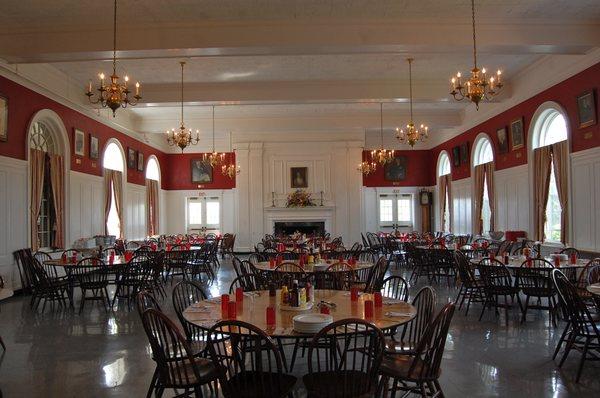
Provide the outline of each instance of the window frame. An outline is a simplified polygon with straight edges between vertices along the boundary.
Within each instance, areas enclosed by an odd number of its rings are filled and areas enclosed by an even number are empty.
[[[558,113],[564,118],[566,131],[566,140],[569,144],[568,146],[570,155],[570,141],[571,135],[570,120],[566,111],[559,103],[552,101],[547,101],[539,106],[533,115],[530,122],[527,134],[528,159],[529,183],[530,181],[529,195],[531,203],[531,209],[535,208],[534,198],[535,194],[533,163],[533,154],[534,150],[544,145],[540,145],[541,140],[542,128],[547,128],[550,124],[548,120],[552,113]],[[569,196],[569,202],[567,211],[569,215],[568,235],[566,238],[568,242],[572,242],[573,231],[572,224],[573,220],[572,211],[571,164],[570,159],[567,163],[568,176],[567,181]],[[544,239],[544,245],[552,247],[563,247],[563,244],[559,241]],[[535,229],[535,212],[532,210],[529,216],[530,229],[532,236]],[[565,141],[563,140],[557,142]]]
[[[414,201],[414,193],[396,192],[394,193],[379,193],[377,196],[377,216],[378,228],[405,228],[414,229],[415,220]],[[382,200],[392,200],[392,221],[381,221],[381,204]],[[398,202],[403,199],[409,200],[410,206],[410,220],[399,220]]]

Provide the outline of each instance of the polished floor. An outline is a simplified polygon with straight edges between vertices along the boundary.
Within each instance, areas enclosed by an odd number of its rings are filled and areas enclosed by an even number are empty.
[[[154,368],[149,356],[149,347],[137,312],[121,308],[109,316],[96,304],[87,303],[82,315],[69,311],[48,311],[44,314],[34,314],[28,306],[29,297],[20,296],[0,302],[0,332],[8,348],[0,358],[0,388],[6,397],[144,397]],[[475,305],[467,317],[461,311],[455,314],[448,339],[442,369],[441,385],[447,397],[600,397],[600,363],[587,362],[579,385],[573,382],[579,357],[578,353],[573,353],[561,370],[551,358],[554,348],[562,329],[549,327],[547,316],[533,311],[525,324],[520,324],[520,314],[515,312],[509,316],[509,326],[505,327],[504,316],[496,318],[491,310],[481,322],[477,322],[479,306]],[[218,278],[210,288],[212,295],[227,291],[234,274],[227,259],[219,272]],[[455,298],[456,289],[448,288],[444,284],[436,287],[438,295],[438,307]],[[169,314],[173,315],[170,299],[162,303]],[[300,376],[305,368],[301,362],[294,371]],[[298,382],[296,396],[306,396]],[[416,292],[420,286],[411,286],[411,295]]]

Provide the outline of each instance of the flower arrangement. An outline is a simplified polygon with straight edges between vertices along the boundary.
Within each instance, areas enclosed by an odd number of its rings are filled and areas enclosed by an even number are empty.
[[[305,191],[299,189],[295,191],[288,194],[287,200],[286,207],[306,207],[317,206],[311,199],[311,194]]]

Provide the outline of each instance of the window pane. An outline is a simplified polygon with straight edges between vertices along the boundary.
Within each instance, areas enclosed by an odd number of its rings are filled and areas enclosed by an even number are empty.
[[[380,199],[380,222],[393,222],[393,203],[392,199]]]
[[[150,158],[147,165],[146,170],[146,178],[152,180],[156,180],[157,182],[160,178],[159,177],[159,170],[157,162],[155,158]]]
[[[550,181],[548,201],[546,209],[546,221],[544,231],[546,240],[555,241],[560,241],[561,223],[561,208],[558,196],[555,177],[553,168],[552,167]]]
[[[485,235],[490,230],[491,220],[491,211],[488,192],[487,187],[487,177],[484,177],[484,187],[482,207],[481,212],[482,210],[481,218],[482,216],[482,231]]]
[[[402,222],[409,222],[412,220],[411,203],[411,199],[409,198],[402,198],[397,200],[398,211],[397,209],[398,218],[397,221]]]
[[[216,201],[211,201],[206,203],[206,214],[207,224],[212,225],[219,224],[220,203]]]
[[[113,141],[106,147],[103,158],[103,167],[108,169],[115,170],[123,172],[124,170],[124,162],[123,157],[119,148]]]
[[[108,216],[107,223],[107,230],[109,235],[113,235],[119,238],[121,229],[120,223],[118,215],[116,208],[116,199],[114,194],[114,190],[111,183],[111,205]]]
[[[446,193],[445,202],[445,208],[442,227],[443,231],[448,232],[450,229],[450,223],[449,202],[449,198],[448,193]]]
[[[540,133],[540,146],[545,146],[553,144],[567,139],[567,133],[566,122],[563,116],[557,112],[554,112],[548,116],[547,119],[543,125],[542,130]]]
[[[188,204],[188,216],[189,224],[193,225],[197,225],[202,224],[201,206],[201,202],[191,201]]]

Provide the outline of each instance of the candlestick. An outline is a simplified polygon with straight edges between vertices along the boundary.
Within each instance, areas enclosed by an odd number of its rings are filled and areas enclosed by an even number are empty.
[[[272,207],[275,207],[275,194],[272,190]]]
[[[323,206],[323,191],[320,191],[320,206]]]

